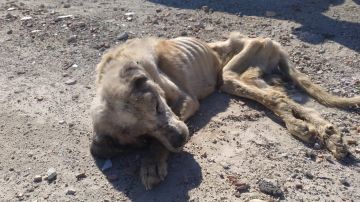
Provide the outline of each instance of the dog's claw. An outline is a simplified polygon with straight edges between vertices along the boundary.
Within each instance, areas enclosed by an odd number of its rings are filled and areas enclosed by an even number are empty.
[[[167,175],[167,165],[166,161],[159,161],[147,159],[145,159],[142,163],[140,171],[140,176],[141,180],[144,185],[146,190],[150,190],[151,189],[162,181],[164,180]]]

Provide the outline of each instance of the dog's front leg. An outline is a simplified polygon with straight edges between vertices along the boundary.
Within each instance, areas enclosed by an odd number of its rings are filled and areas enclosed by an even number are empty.
[[[169,151],[160,143],[156,141],[153,141],[150,146],[150,152],[144,158],[141,163],[140,173],[140,177],[147,191],[151,189],[156,185],[163,181],[167,175],[167,160],[169,153]]]

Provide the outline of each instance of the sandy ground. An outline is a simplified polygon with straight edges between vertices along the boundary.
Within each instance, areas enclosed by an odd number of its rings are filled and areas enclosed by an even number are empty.
[[[359,146],[355,144],[348,146],[353,155],[343,162],[338,162],[326,151],[303,143],[290,136],[281,121],[269,111],[254,102],[220,93],[216,93],[203,101],[199,112],[188,124],[193,132],[192,138],[182,153],[172,155],[169,161],[169,175],[161,185],[150,191],[145,191],[138,177],[139,160],[145,151],[135,151],[128,155],[111,160],[113,164],[109,170],[101,171],[104,161],[93,159],[88,151],[92,132],[89,109],[94,93],[94,69],[104,51],[124,41],[127,33],[129,38],[149,36],[174,37],[182,35],[195,36],[207,41],[222,39],[223,35],[232,31],[240,31],[246,35],[271,37],[284,45],[299,68],[318,83],[333,93],[343,96],[359,95],[360,89],[360,6],[358,0],[326,0],[322,1],[308,0],[258,0],[248,1],[242,0],[196,1],[154,0],[150,1],[138,0],[129,1],[113,0],[66,1],[36,0],[1,0],[0,5],[0,191],[0,201],[215,201],[247,201],[254,198],[273,201],[360,201],[360,187]],[[323,107],[307,97],[300,91],[288,85],[294,99],[318,110],[321,114],[340,128],[347,140],[360,142],[360,125],[359,110],[345,111]],[[263,193],[259,187],[265,181],[276,181],[284,197],[276,197]],[[57,174],[56,180],[46,180],[50,168],[54,168]],[[246,191],[239,185],[250,186]]]

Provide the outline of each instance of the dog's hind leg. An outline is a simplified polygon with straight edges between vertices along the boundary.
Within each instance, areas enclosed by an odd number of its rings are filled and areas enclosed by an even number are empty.
[[[242,74],[240,75],[233,71],[227,70],[223,71],[223,85],[221,86],[221,90],[228,93],[256,101],[262,104],[271,110],[283,120],[290,133],[300,139],[306,142],[313,142],[317,139],[324,143],[327,148],[331,151],[336,158],[340,159],[347,155],[347,150],[342,141],[342,137],[334,127],[328,122],[323,119],[315,112],[310,112],[310,110],[298,104],[291,100],[284,94],[267,85],[261,78],[262,72],[260,68],[251,67]]]

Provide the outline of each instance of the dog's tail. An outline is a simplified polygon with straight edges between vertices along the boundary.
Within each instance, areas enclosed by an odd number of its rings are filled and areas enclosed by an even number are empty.
[[[360,108],[360,96],[357,96],[349,98],[345,98],[332,95],[327,92],[321,87],[312,82],[307,76],[296,69],[290,62],[286,53],[283,52],[279,63],[279,67],[281,72],[285,74],[285,76],[289,77],[295,84],[307,92],[311,96],[319,102],[324,105],[332,107],[346,108],[347,107],[353,107]]]

